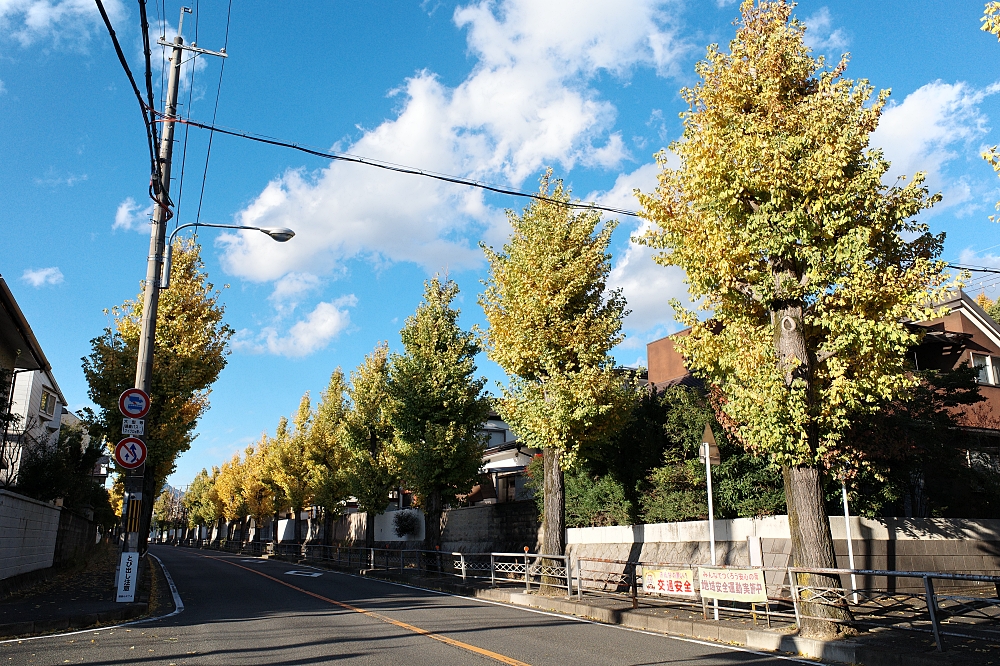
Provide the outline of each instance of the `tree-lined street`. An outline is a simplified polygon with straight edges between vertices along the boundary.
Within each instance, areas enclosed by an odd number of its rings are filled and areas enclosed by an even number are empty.
[[[790,663],[784,659],[731,648],[622,629],[560,616],[452,596],[285,562],[154,546],[151,552],[161,559],[175,583],[185,608],[176,616],[137,625],[33,640],[0,643],[0,663],[7,664],[217,664],[324,664],[328,663],[447,666],[464,664],[607,665],[699,664],[704,666]]]

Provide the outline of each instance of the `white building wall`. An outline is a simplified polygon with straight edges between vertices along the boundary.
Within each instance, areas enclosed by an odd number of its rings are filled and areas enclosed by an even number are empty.
[[[52,566],[59,524],[60,509],[48,504],[12,493],[8,491],[0,490],[0,579]]]

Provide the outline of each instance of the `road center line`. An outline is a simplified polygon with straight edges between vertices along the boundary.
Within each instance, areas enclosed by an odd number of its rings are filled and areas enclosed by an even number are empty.
[[[531,666],[525,662],[429,631],[391,618],[381,614],[332,599],[299,587],[259,571],[219,557],[201,556],[206,558],[223,562],[263,577],[300,592],[333,605],[368,616],[386,623],[464,650],[472,652],[511,666]]]

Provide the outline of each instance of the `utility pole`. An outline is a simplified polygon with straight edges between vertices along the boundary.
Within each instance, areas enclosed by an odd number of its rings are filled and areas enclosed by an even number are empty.
[[[173,140],[183,51],[226,57],[225,51],[214,52],[199,48],[194,44],[185,46],[182,34],[184,15],[192,12],[189,7],[181,7],[177,34],[172,43],[160,38],[159,44],[172,47],[167,91],[163,116],[163,132],[158,156],[161,175],[152,220],[150,242],[144,290],[142,320],[134,387],[140,389],[148,396],[151,388],[160,282],[163,267],[166,226],[170,216],[170,201],[169,194]],[[152,478],[146,479],[144,463],[133,469],[127,470],[124,482],[122,564],[126,562],[126,553],[140,554],[145,551],[149,528],[148,512],[143,501],[151,506],[155,489],[150,486]],[[119,601],[132,601],[122,595],[121,570],[118,577]],[[136,436],[147,445],[148,429],[143,425],[143,432]]]

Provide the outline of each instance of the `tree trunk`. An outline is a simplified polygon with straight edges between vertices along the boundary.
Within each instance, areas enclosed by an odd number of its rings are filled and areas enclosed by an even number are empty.
[[[565,507],[564,476],[560,465],[561,455],[557,448],[547,447],[543,451],[544,482],[543,549],[543,554],[563,555],[565,550]]]
[[[324,516],[323,521],[323,544],[326,546],[333,546],[333,541],[334,524],[335,522],[333,512],[326,508],[324,508],[323,513]]]
[[[366,512],[365,531],[365,548],[373,548],[375,543],[375,513],[370,511]]]
[[[293,508],[294,514],[294,543],[298,544],[302,544],[301,529],[301,522],[302,524],[301,515],[302,509],[298,507]]]
[[[824,504],[820,470],[811,463],[782,468],[791,541],[791,558],[793,566],[813,568],[836,568],[832,537]],[[813,375],[815,350],[810,350],[805,334],[804,305],[799,299],[777,300],[772,307],[775,351],[787,391],[804,392],[808,415],[804,427],[810,455],[815,458],[819,443],[819,433],[815,419]],[[821,637],[835,636],[845,628],[830,620],[849,621],[851,616],[845,602],[842,606],[805,602],[802,614],[814,617],[803,618],[801,631],[805,634]],[[799,284],[801,279],[797,272],[786,266],[775,269],[774,275],[776,294],[788,294],[790,288]],[[841,589],[839,577],[803,573],[797,581],[800,585]],[[807,593],[800,598],[809,598]]]
[[[441,530],[441,520],[443,508],[442,498],[440,489],[429,492],[426,498],[425,513],[425,545],[429,550],[440,549],[442,541]]]
[[[820,471],[814,467],[797,466],[782,468],[788,511],[788,519],[791,541],[791,564],[796,567],[819,568],[837,568],[829,522],[824,504]],[[804,634],[818,636],[831,636],[841,632],[844,628],[832,621],[846,622],[851,619],[847,605],[835,606],[824,603],[810,603],[806,601],[802,606],[804,616],[801,629]],[[839,576],[813,574],[800,574],[797,581],[798,585],[831,588],[842,588]],[[806,592],[799,597],[805,601],[810,595]],[[828,618],[830,621],[813,618]]]
[[[565,551],[565,504],[564,475],[560,465],[561,455],[560,451],[553,447],[543,448],[544,491],[543,542],[542,553],[549,555],[563,555]],[[543,592],[554,592],[558,590],[550,585],[565,585],[565,579],[554,576],[542,576]],[[562,561],[543,559],[542,565],[548,567],[562,566]]]

